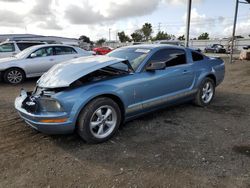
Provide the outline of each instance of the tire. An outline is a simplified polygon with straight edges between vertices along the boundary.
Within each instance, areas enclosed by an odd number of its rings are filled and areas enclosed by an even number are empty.
[[[22,83],[25,79],[25,75],[24,71],[18,68],[11,68],[9,69],[4,72],[4,76],[3,77],[5,82],[12,84],[17,84]]]
[[[215,85],[214,81],[210,78],[206,77],[202,82],[195,97],[194,103],[198,106],[204,107],[209,105],[213,99],[215,94]]]
[[[117,131],[120,125],[121,121],[121,111],[117,103],[112,100],[112,99],[105,97],[101,97],[93,100],[88,104],[86,105],[80,114],[78,120],[77,127],[77,131],[80,137],[88,143],[99,143],[104,142],[111,138]]]

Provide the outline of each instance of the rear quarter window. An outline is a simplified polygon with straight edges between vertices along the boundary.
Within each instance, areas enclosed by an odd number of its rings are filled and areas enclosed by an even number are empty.
[[[200,54],[195,52],[192,52],[192,58],[194,62],[203,60],[204,59],[203,55]]]
[[[74,48],[69,47],[65,47],[61,46],[62,47],[57,46],[59,47],[55,47],[55,55],[63,55],[76,54],[77,53]]]

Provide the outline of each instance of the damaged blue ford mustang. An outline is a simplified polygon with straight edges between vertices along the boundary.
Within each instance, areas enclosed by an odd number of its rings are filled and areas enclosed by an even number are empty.
[[[40,78],[37,82],[36,88],[31,92],[27,92],[22,89],[20,94],[15,101],[15,107],[20,115],[30,126],[39,131],[48,134],[62,134],[71,133],[76,130],[82,139],[90,143],[98,143],[106,141],[116,133],[120,125],[125,122],[149,112],[175,104],[188,101],[192,101],[199,106],[206,106],[210,104],[215,94],[215,88],[223,81],[225,72],[224,62],[219,58],[208,57],[191,49],[187,48],[157,44],[145,45],[130,46],[117,49],[104,56],[95,56],[83,57],[61,63],[54,66]]]

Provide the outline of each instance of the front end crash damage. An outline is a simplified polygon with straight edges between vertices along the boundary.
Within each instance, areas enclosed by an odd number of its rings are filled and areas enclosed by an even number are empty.
[[[132,68],[127,60],[112,57],[104,56],[88,56],[90,57],[85,57],[79,58],[58,64],[54,66],[47,72],[38,80],[37,85],[42,88],[56,88],[69,87],[72,83],[85,76],[96,71],[109,68],[110,69],[114,68],[114,71],[110,70],[115,73],[123,71],[124,72],[133,72]]]
[[[48,134],[63,134],[72,132],[74,127],[72,122],[67,111],[65,111],[61,103],[57,100],[52,97],[54,92],[43,90],[37,91],[41,89],[36,88],[34,92],[27,92],[22,89],[20,95],[16,98],[15,102],[15,106],[20,116],[24,119],[26,123],[35,129],[41,132]]]
[[[99,64],[99,62],[93,63],[94,68],[87,63],[79,67],[80,63],[76,66],[71,64],[61,65],[54,69],[54,67],[50,70],[38,80],[36,88],[33,92],[27,92],[22,89],[20,96],[17,97],[15,103],[15,107],[18,111],[19,115],[31,126],[39,131],[49,134],[63,134],[73,132],[75,128],[75,115],[72,110],[74,103],[78,103],[73,95],[65,97],[65,93],[76,94],[75,90],[83,88],[85,86],[89,86],[93,83],[97,83],[108,79],[112,79],[132,73],[133,71],[129,64],[126,60],[122,60],[108,57],[109,60],[112,60],[112,63],[103,62]],[[72,75],[73,78],[67,79],[68,75]],[[80,76],[79,71],[83,72]],[[67,74],[64,77],[63,74]]]

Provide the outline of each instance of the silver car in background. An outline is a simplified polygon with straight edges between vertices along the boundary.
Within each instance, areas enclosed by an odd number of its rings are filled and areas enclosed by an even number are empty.
[[[0,43],[0,58],[10,57],[19,53],[27,48],[37,45],[47,44],[46,42],[36,41],[11,41],[7,40],[7,41]]]
[[[93,52],[86,51],[80,48],[66,45],[56,44],[47,44],[45,45],[39,45],[28,48],[14,56],[0,59],[0,75],[3,80],[8,83],[15,84],[21,83],[26,78],[37,77],[41,76],[44,72],[48,71],[52,66],[60,62],[84,56],[88,56],[93,55]]]

